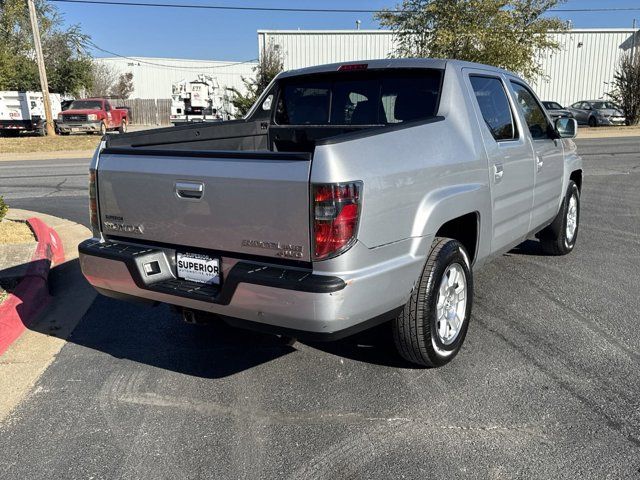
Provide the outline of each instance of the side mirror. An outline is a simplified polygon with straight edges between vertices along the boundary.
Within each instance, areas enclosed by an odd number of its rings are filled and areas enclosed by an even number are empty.
[[[560,138],[574,138],[577,136],[578,128],[577,122],[574,118],[563,117],[556,119],[554,126]]]

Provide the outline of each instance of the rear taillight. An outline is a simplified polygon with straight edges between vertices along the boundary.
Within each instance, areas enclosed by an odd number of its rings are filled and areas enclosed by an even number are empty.
[[[89,204],[90,222],[92,231],[94,237],[99,237],[100,235],[99,223],[97,205],[97,179],[96,170],[91,169],[89,175]]]
[[[312,213],[313,219],[313,257],[317,260],[329,258],[341,254],[353,245],[356,239],[357,229],[359,220],[361,203],[362,181],[333,184],[314,184],[312,188],[313,209]]]

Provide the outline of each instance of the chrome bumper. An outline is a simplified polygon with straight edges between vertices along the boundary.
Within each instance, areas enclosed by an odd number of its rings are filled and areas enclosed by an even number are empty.
[[[99,132],[101,127],[102,121],[97,121],[93,122],[67,123],[56,122],[57,128],[62,132]]]

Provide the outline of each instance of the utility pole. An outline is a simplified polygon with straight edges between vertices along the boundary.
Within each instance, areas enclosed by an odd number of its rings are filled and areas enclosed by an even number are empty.
[[[41,41],[34,0],[27,0],[33,36],[35,50],[38,67],[44,106],[46,123],[46,136],[55,136],[54,122],[52,116],[51,105],[48,88],[48,84],[42,49],[41,45]]]

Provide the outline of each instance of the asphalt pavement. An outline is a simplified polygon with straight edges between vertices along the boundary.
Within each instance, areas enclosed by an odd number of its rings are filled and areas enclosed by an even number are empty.
[[[88,224],[88,169],[90,158],[84,159],[35,160],[23,161],[0,161],[0,194],[11,207],[40,212],[64,218],[86,225]]]
[[[30,395],[0,427],[0,478],[119,478],[312,479],[547,478],[640,479],[640,294],[640,137],[636,138],[578,140],[585,163],[580,232],[576,249],[569,257],[545,257],[533,239],[491,263],[475,275],[475,301],[469,332],[463,349],[452,363],[440,369],[413,369],[392,352],[386,326],[330,344],[286,343],[276,337],[221,328],[187,325],[166,307],[149,308],[98,297]],[[56,167],[49,162],[39,169],[32,163],[0,170],[0,193],[14,203],[72,218],[87,206],[80,186],[86,181],[86,164]]]

